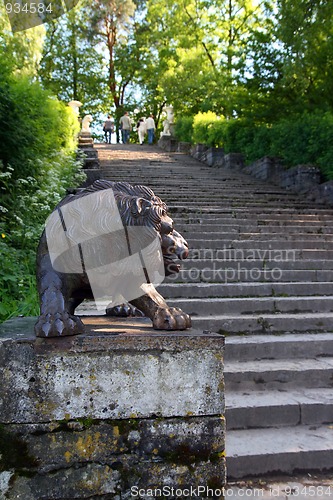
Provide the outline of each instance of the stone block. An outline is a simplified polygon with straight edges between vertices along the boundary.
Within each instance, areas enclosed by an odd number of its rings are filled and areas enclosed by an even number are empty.
[[[213,166],[222,159],[224,158],[224,152],[223,148],[209,148],[206,152],[206,162],[208,165],[209,166]]]
[[[289,190],[300,192],[306,192],[310,190],[321,183],[321,178],[320,169],[317,167],[309,165],[299,165],[297,166],[283,171],[280,178],[280,186],[285,188]]]
[[[215,166],[220,167],[222,167],[228,169],[238,170],[243,168],[244,166],[244,156],[240,153],[228,153],[215,163]]]
[[[206,153],[209,148],[205,144],[199,143],[200,144],[193,145],[190,151],[191,154],[194,158],[204,162],[206,161]]]
[[[84,172],[86,175],[86,180],[82,183],[80,187],[83,188],[87,187],[94,183],[95,181],[100,179],[102,178],[101,174],[101,170],[98,168],[94,168],[90,169],[88,168],[84,168]]]
[[[89,146],[81,146],[79,143],[79,147],[80,151],[82,151],[87,158],[96,159],[98,158],[98,154],[96,150],[93,147]]]
[[[177,152],[186,153],[190,153],[191,147],[191,143],[187,142],[180,142],[178,143]]]
[[[162,135],[158,141],[158,146],[162,149],[167,152],[175,152],[177,151],[178,143],[176,139],[174,137],[165,135],[163,137]]]
[[[316,185],[309,190],[307,194],[308,199],[317,203],[323,203],[328,205],[333,206],[333,181],[329,181],[318,185]]]
[[[252,164],[245,167],[245,172],[261,180],[268,181],[279,186],[281,181],[281,176],[285,171],[279,159],[266,156],[258,160]]]
[[[225,442],[223,360],[224,338],[218,335],[191,330],[183,332],[155,332],[145,318],[130,319],[99,317],[83,317],[87,333],[74,337],[36,339],[33,333],[34,318],[17,318],[2,325],[0,331],[0,481],[0,498],[34,500],[45,498],[49,500],[94,498],[129,498],[135,489],[162,488],[187,488],[211,485],[222,488],[225,482]]]

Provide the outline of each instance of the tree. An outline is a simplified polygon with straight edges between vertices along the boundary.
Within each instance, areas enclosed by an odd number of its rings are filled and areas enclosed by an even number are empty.
[[[89,42],[87,38],[87,11],[84,5],[80,4],[80,6],[73,9],[64,16],[51,22],[47,28],[42,61],[39,74],[43,84],[62,100],[66,102],[77,100],[83,103],[83,112],[98,113],[106,106],[108,95],[103,57],[97,46]]]
[[[333,109],[333,93],[332,73],[333,49],[333,3],[329,0],[278,0],[278,28],[277,32],[282,45],[284,59],[283,68],[284,72],[283,83],[288,89],[295,106],[300,112],[305,107],[310,110],[320,108]]]
[[[35,77],[38,72],[43,46],[43,41],[45,30],[44,26],[39,26],[13,34],[11,30],[8,18],[3,3],[0,3],[0,58],[4,64],[13,71],[20,75],[31,76]]]
[[[103,43],[106,50],[108,61],[107,60],[108,74],[108,85],[115,107],[118,108],[123,106],[125,97],[125,91],[133,76],[130,70],[130,74],[122,68],[122,64],[118,64],[116,50],[118,46],[125,46],[135,10],[135,5],[132,0],[94,0],[90,10],[89,23],[90,40],[96,40]],[[126,64],[126,60],[121,56],[121,62]]]
[[[149,29],[148,39],[152,54],[153,63],[144,68],[145,74],[153,77],[145,80],[155,82],[155,89],[159,88],[159,93],[163,95],[162,99],[173,103],[178,112],[191,113],[212,109],[232,117],[234,110],[234,92],[240,75],[244,72],[248,62],[246,58],[246,48],[249,37],[258,23],[260,9],[257,4],[251,0],[183,0],[176,4],[170,0],[148,0],[147,5],[147,25]]]

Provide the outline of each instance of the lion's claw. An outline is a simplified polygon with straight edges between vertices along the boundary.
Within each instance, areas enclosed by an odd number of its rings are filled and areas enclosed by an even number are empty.
[[[71,315],[66,312],[61,313],[41,315],[35,325],[35,333],[37,337],[54,337],[76,335],[84,332],[84,326],[81,320],[76,316]]]
[[[163,330],[184,330],[191,327],[191,319],[189,315],[185,313],[179,308],[172,308],[159,307],[155,314],[153,318],[153,325],[154,329]]]
[[[134,306],[130,304],[119,304],[121,305],[113,306],[108,306],[106,309],[106,315],[108,316],[119,317],[142,317],[145,315],[139,309]]]

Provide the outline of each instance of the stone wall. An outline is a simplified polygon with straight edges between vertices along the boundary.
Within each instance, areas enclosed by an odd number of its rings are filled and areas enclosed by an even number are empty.
[[[231,153],[225,154],[222,148],[213,148],[209,147],[204,144],[197,144],[190,147],[187,142],[185,148],[179,143],[178,149],[174,144],[172,151],[188,153],[196,159],[203,162],[212,167],[216,167],[239,170],[253,176],[258,179],[272,183],[288,190],[304,194],[309,200],[333,206],[333,181],[323,183],[321,173],[319,168],[313,165],[299,165],[292,168],[286,169],[279,158],[264,157],[249,165],[245,165],[244,156],[239,153]]]
[[[178,142],[173,136],[169,135],[162,135],[158,141],[158,146],[162,149],[167,152],[176,152],[178,147]]]
[[[80,336],[50,339],[36,339],[33,333],[34,318],[20,318],[6,322],[0,329],[0,499],[49,500],[94,498],[113,499],[129,498],[137,491],[157,488],[182,489],[207,487],[221,490],[225,481],[223,353],[224,338],[216,334],[193,331],[167,333],[154,331],[145,319],[127,320],[102,317],[85,317],[86,333]],[[180,498],[171,494],[168,498]]]
[[[82,183],[81,187],[86,187],[90,185],[95,181],[101,178],[100,162],[99,161],[97,152],[94,146],[94,142],[90,132],[85,132],[81,131],[79,135],[78,148],[82,153],[84,157],[83,169],[87,176],[86,181]]]

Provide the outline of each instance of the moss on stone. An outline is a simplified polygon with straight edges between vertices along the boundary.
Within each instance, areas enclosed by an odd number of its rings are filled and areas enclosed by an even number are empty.
[[[0,471],[12,469],[23,471],[33,468],[38,466],[38,461],[34,457],[30,455],[27,444],[19,436],[8,431],[5,425],[0,424]]]

